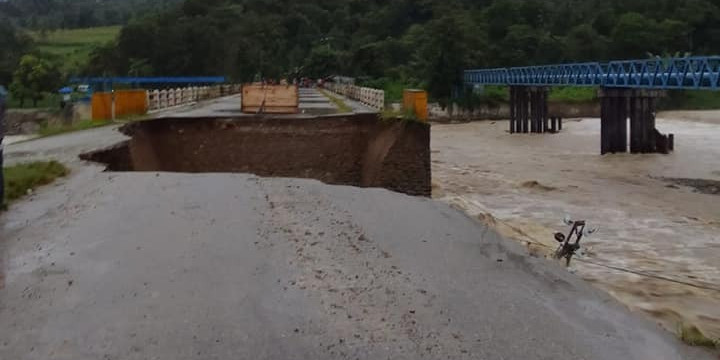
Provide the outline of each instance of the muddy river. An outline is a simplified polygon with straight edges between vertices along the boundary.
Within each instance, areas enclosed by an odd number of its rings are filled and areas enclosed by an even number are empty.
[[[641,155],[621,154],[600,156],[600,123],[598,119],[567,119],[561,134],[508,134],[508,121],[455,124],[435,124],[432,129],[433,196],[460,208],[472,216],[494,225],[502,234],[526,244],[532,255],[545,256],[556,248],[553,232],[570,230],[561,222],[565,215],[584,220],[600,230],[584,240],[583,253],[574,260],[570,270],[608,292],[632,309],[647,313],[670,331],[677,332],[679,327],[697,327],[708,337],[720,339],[720,112],[675,112],[659,115],[657,125],[661,133],[675,133],[676,151],[669,155]]]

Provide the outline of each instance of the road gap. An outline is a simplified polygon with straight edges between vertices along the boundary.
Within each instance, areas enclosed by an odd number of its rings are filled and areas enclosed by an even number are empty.
[[[119,130],[129,136],[129,140],[108,148],[79,155],[81,159],[106,164],[108,171],[154,171],[192,173],[250,173],[266,177],[284,177],[316,179],[329,184],[384,188],[394,191],[417,196],[431,196],[430,148],[430,129],[428,124],[396,120],[382,120],[375,113],[313,117],[304,116],[193,118],[160,118],[127,124]]]

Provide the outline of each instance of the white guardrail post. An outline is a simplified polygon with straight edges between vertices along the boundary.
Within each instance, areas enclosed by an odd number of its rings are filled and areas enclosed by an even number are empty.
[[[226,95],[236,94],[242,91],[242,84],[223,84],[225,85],[202,86],[196,86],[180,88],[146,90],[146,97],[149,110],[160,110],[175,106],[188,104],[194,102],[210,99]]]
[[[338,94],[345,96],[351,99],[356,100],[372,108],[382,111],[385,107],[385,97],[384,90],[382,90],[364,87],[360,87],[353,85],[329,83],[325,85],[327,89]]]

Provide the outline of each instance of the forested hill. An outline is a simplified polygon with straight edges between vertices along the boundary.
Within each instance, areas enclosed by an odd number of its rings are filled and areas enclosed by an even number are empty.
[[[131,23],[123,29],[117,43],[95,52],[88,73],[187,75],[226,75],[238,80],[248,80],[258,75],[270,77],[282,76],[293,70],[309,76],[319,76],[338,73],[371,78],[389,78],[427,85],[434,93],[447,92],[462,68],[470,66],[504,66],[575,61],[647,57],[649,53],[660,55],[680,52],[698,54],[720,53],[720,0],[313,0],[188,0],[169,12]]]
[[[4,0],[0,0],[0,21],[8,21],[20,27],[32,30],[46,30],[84,28],[99,26],[126,24],[132,17],[146,14],[150,12],[167,10],[182,0]]]

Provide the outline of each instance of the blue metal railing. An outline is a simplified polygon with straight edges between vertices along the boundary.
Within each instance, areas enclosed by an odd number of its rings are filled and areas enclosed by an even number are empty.
[[[605,63],[594,62],[491,69],[465,70],[464,75],[465,84],[535,86],[591,86],[658,89],[691,89],[720,90],[720,56],[709,56],[707,57],[694,57],[659,59],[613,61]]]

